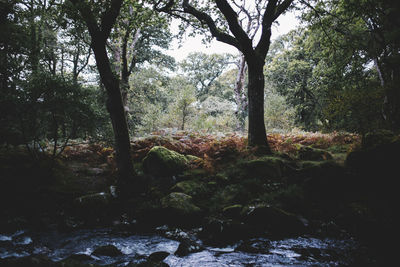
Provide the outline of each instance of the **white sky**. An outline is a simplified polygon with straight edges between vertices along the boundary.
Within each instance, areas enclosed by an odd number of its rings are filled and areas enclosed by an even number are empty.
[[[237,49],[232,46],[220,42],[213,39],[211,43],[206,45],[201,42],[202,36],[198,36],[194,37],[188,37],[182,42],[182,46],[178,49],[178,40],[174,40],[171,47],[166,53],[173,57],[178,61],[182,61],[190,52],[201,52],[209,54],[216,53],[227,53],[236,54],[238,53]],[[284,34],[295,28],[299,26],[299,21],[295,18],[295,13],[291,12],[287,12],[287,13],[281,16],[277,20],[279,24],[274,24],[272,31],[272,35],[271,39],[273,40],[280,35]],[[174,26],[177,28],[177,25],[172,26],[174,29]],[[175,23],[179,23],[177,20]]]

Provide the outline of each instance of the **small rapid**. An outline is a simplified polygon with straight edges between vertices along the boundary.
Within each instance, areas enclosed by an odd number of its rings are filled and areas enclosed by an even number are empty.
[[[191,253],[185,256],[178,256],[174,254],[178,249],[180,242],[157,234],[137,234],[133,235],[122,232],[117,232],[111,229],[98,229],[94,230],[81,230],[65,233],[55,231],[41,232],[18,231],[11,234],[0,234],[0,259],[13,257],[17,258],[21,257],[43,255],[54,261],[60,261],[72,256],[83,262],[101,265],[125,266],[131,263],[139,263],[145,261],[147,257],[153,253],[162,251],[170,254],[163,261],[170,266],[202,266],[206,267],[237,266],[351,266],[360,248],[358,243],[351,239],[337,239],[306,237],[301,237],[278,240],[271,240],[264,238],[256,238],[221,248],[207,246],[203,246],[201,251]],[[96,255],[92,253],[100,246],[112,245],[122,253],[115,256]]]

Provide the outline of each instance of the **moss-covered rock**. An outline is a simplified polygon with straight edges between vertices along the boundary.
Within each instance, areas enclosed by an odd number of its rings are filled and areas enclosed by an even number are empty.
[[[243,205],[239,204],[234,204],[236,205],[231,205],[223,208],[222,212],[225,217],[234,219],[238,219],[241,217],[243,208]]]
[[[223,207],[228,205],[232,205],[236,203],[242,203],[246,202],[250,199],[252,198],[251,194],[245,190],[245,189],[242,185],[238,184],[232,184],[227,186],[224,189],[216,195],[214,201],[216,205]]]
[[[199,162],[199,163],[203,161],[202,159],[196,156],[192,155],[187,155],[185,156],[188,161],[191,162]]]
[[[333,159],[332,155],[327,151],[320,149],[314,148],[307,146],[300,146],[300,147],[297,153],[297,157],[301,160],[321,161],[325,160],[329,160]]]
[[[205,192],[206,192],[206,188],[204,184],[200,181],[196,180],[185,180],[187,181],[183,181],[179,182],[172,187],[171,190],[175,192],[181,192],[188,195],[192,196],[196,196]]]
[[[161,146],[156,146],[151,149],[143,160],[143,164],[144,172],[151,175],[156,176],[168,176],[175,175],[181,172],[186,168],[189,161],[185,156]]]
[[[192,197],[183,193],[177,192],[172,192],[167,196],[161,199],[161,204],[162,208],[161,213],[163,217],[162,220],[166,223],[170,225],[186,227],[191,227],[197,225],[201,222],[200,217],[201,219],[202,210],[192,202]]]
[[[193,204],[192,199],[192,197],[186,194],[178,192],[172,192],[161,200],[162,207],[165,208],[171,209],[183,214],[188,215],[194,214],[200,212],[200,208]]]
[[[348,180],[346,170],[343,166],[333,161],[319,161],[312,162],[308,161],[303,163],[303,168],[299,171],[299,175],[303,183],[302,185],[304,189],[305,197],[308,199],[314,200],[320,203],[320,201],[337,201],[346,197],[351,190],[351,185]]]
[[[362,141],[362,149],[367,149],[386,144],[389,144],[397,140],[398,138],[392,131],[383,129],[379,129],[365,134]]]
[[[248,177],[270,178],[272,179],[282,177],[284,173],[285,165],[284,161],[282,158],[274,156],[264,156],[259,158],[251,160],[246,161],[239,164],[239,166],[245,170],[247,178]]]
[[[112,211],[112,196],[108,193],[102,192],[79,197],[74,200],[74,210],[79,217],[85,218],[89,220],[89,221],[93,221],[97,218],[108,216]]]

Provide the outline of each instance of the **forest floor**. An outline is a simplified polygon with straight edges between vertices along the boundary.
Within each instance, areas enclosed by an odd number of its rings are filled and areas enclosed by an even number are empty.
[[[382,235],[388,237],[393,227],[393,200],[391,182],[392,177],[386,164],[368,160],[372,155],[391,159],[391,148],[398,149],[398,136],[390,140],[388,147],[376,146],[363,150],[360,136],[346,133],[272,134],[267,136],[274,155],[259,155],[256,150],[248,148],[244,137],[236,135],[203,135],[183,132],[174,134],[156,133],[145,138],[138,138],[131,143],[132,155],[137,176],[130,192],[121,199],[116,188],[116,168],[113,149],[103,144],[76,144],[66,148],[62,156],[54,161],[47,158],[33,161],[24,148],[0,148],[1,233],[10,233],[27,228],[39,231],[50,228],[68,232],[76,229],[106,227],[110,226],[134,232],[152,232],[164,225],[186,229],[200,229],[197,236],[206,244],[221,246],[261,236],[275,239],[306,234],[318,236],[354,236],[369,244],[382,245]],[[150,160],[149,151],[158,146],[163,146],[173,159]],[[368,165],[386,170],[371,175]],[[377,174],[381,182],[384,186],[376,186]],[[178,164],[175,157],[184,161],[184,167]],[[389,170],[395,165],[389,159]],[[365,155],[353,151],[366,151]],[[356,154],[349,159],[348,154]]]

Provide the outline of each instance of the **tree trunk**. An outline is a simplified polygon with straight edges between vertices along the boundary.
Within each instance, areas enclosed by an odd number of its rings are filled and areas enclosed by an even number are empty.
[[[112,72],[105,45],[101,42],[97,42],[95,38],[92,37],[92,46],[95,56],[96,62],[102,82],[106,90],[108,98],[107,101],[107,109],[110,115],[115,138],[116,161],[118,170],[118,182],[120,190],[127,190],[126,186],[133,178],[135,174],[131,158],[130,149],[130,142],[128,129],[120,90],[119,81]]]
[[[248,131],[248,145],[252,147],[256,147],[260,148],[263,152],[268,154],[272,152],[271,151],[268,144],[267,139],[264,121],[264,76],[263,71],[264,61],[257,58],[251,58],[247,57],[246,59],[248,66],[248,116],[249,120]]]
[[[245,127],[245,122],[247,106],[247,101],[246,97],[244,93],[244,88],[245,74],[247,69],[245,60],[244,55],[241,55],[238,66],[238,72],[236,80],[235,88],[234,90],[237,107],[236,116],[238,120],[238,125],[237,129],[242,132],[244,131]]]

